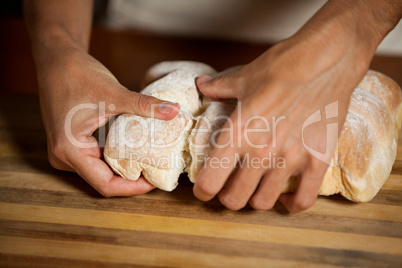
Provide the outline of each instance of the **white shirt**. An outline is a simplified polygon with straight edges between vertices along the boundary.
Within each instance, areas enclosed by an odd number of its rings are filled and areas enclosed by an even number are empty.
[[[109,5],[107,25],[116,28],[132,28],[162,34],[177,36],[187,36],[217,38],[275,43],[291,36],[311,18],[326,1],[321,0],[193,0],[110,0]],[[378,50],[381,54],[390,54],[402,57],[402,22],[396,27],[381,44]]]

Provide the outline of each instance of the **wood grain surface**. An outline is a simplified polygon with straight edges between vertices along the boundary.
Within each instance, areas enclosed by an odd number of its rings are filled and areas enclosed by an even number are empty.
[[[267,212],[255,211],[248,207],[238,212],[228,211],[215,199],[206,203],[198,201],[192,194],[192,184],[184,177],[180,178],[180,185],[171,193],[155,190],[145,195],[120,198],[103,198],[75,174],[54,170],[47,161],[45,133],[41,121],[37,96],[28,96],[0,93],[0,267],[108,267],[112,265],[118,267],[280,267],[350,266],[374,267],[402,267],[402,138],[399,139],[398,155],[391,175],[378,195],[369,203],[355,204],[338,196],[320,197],[312,208],[302,213],[290,214],[279,204]]]

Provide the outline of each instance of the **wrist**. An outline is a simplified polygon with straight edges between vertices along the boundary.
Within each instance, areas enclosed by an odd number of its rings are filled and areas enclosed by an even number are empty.
[[[299,48],[294,56],[297,61],[310,64],[306,68],[311,71],[309,77],[317,77],[327,70],[335,70],[337,69],[345,75],[345,70],[349,70],[347,76],[354,80],[362,79],[364,75],[369,67],[371,60],[379,44],[389,31],[398,23],[402,8],[396,4],[402,1],[385,1],[357,0],[355,1],[333,0],[324,5],[313,17],[309,22],[305,25],[293,36],[284,42],[287,46]]]
[[[73,60],[77,54],[88,53],[86,48],[79,42],[74,39],[64,30],[60,28],[56,27],[50,27],[42,34],[38,34],[31,38],[32,53],[38,74],[47,73],[55,67],[63,66],[69,59]]]
[[[402,17],[402,0],[389,0],[385,1],[371,0],[360,0],[358,1],[351,1],[356,5],[365,13],[367,24],[362,22],[362,26],[366,25],[371,28],[375,31],[381,40],[398,24]]]
[[[27,0],[23,2],[23,8],[26,25],[30,37],[34,59],[42,62],[42,58],[46,58],[49,53],[51,56],[54,51],[59,51],[67,49],[73,49],[88,52],[91,27],[92,9],[92,0],[73,0],[57,1],[49,0],[33,1]]]
[[[385,1],[371,0],[357,0],[355,1],[348,1],[352,10],[356,25],[355,30],[357,34],[358,41],[360,42],[362,47],[367,47],[373,56],[378,46],[384,38],[398,23],[402,17],[402,0],[389,0]],[[339,2],[343,2],[342,0],[338,0]]]

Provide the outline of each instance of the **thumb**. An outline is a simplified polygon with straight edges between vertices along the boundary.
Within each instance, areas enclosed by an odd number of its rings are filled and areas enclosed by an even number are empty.
[[[118,114],[126,113],[146,117],[150,117],[163,120],[169,120],[174,118],[180,111],[180,104],[159,99],[152,96],[142,94],[127,90],[118,99],[116,106],[115,113]]]
[[[212,99],[225,99],[236,98],[235,89],[236,89],[235,84],[233,80],[233,77],[229,76],[223,76],[214,78],[208,75],[203,75],[198,77],[196,81],[197,86],[200,91],[206,96]]]

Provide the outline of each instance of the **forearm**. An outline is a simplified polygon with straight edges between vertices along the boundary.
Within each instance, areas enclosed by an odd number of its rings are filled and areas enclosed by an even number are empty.
[[[300,32],[307,31],[312,31],[329,30],[327,31],[329,41],[333,41],[344,38],[354,38],[356,42],[367,48],[367,50],[374,53],[377,47],[382,40],[398,23],[402,16],[402,0],[384,0],[380,1],[376,0],[357,0],[353,1],[345,0],[333,0],[327,2],[319,12],[304,26]]]
[[[23,3],[25,20],[30,37],[35,60],[40,60],[42,54],[46,54],[55,48],[69,47],[88,51],[89,47],[90,36],[92,16],[92,12],[93,0],[65,0],[61,1],[47,0],[25,0]]]
[[[338,67],[345,71],[345,67],[340,63],[348,61],[348,72],[344,73],[345,77],[350,77],[357,84],[367,71],[373,56],[378,46],[382,40],[393,28],[399,22],[402,12],[402,0],[377,1],[367,0],[357,0],[353,1],[345,0],[333,0],[327,2],[297,33],[286,41],[284,51],[288,51],[289,45],[301,48],[298,54],[293,55],[294,60],[298,62],[303,62],[305,68],[310,71],[303,73],[305,79],[314,78],[324,75],[331,75]],[[347,87],[346,92],[351,94],[353,88]]]

